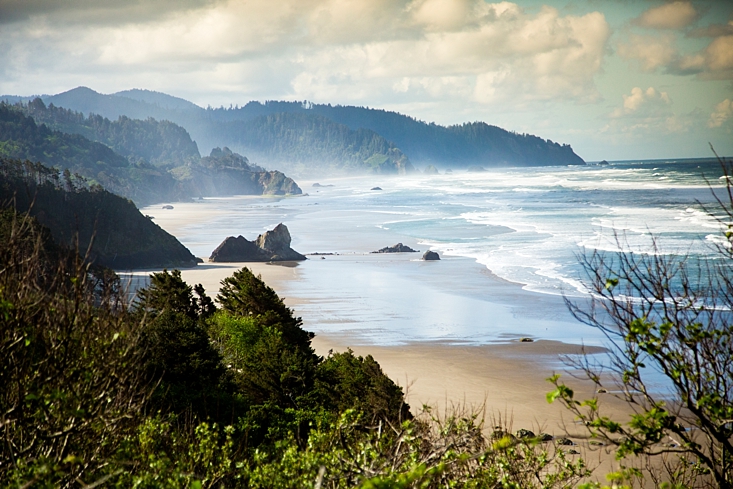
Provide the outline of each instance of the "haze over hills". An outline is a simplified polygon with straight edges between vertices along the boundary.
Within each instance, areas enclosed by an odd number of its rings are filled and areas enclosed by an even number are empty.
[[[234,158],[228,149],[213,151],[211,157],[202,159],[195,143],[185,129],[169,121],[131,119],[123,116],[113,121],[98,115],[85,116],[81,113],[59,107],[47,106],[39,99],[13,105],[0,104],[0,156],[39,162],[78,174],[110,191],[133,200],[139,205],[165,201],[185,200],[195,197],[241,194],[301,194],[301,190],[294,181],[278,171],[267,171],[248,162],[245,157]]]
[[[517,134],[480,121],[447,127],[420,121],[399,113],[362,107],[316,104],[304,102],[251,102],[242,107],[202,108],[183,99],[156,92],[136,89],[104,95],[83,86],[63,93],[41,97],[45,103],[115,119],[120,116],[168,120],[185,127],[204,152],[216,147],[227,146],[269,167],[293,166],[301,170],[351,168],[375,156],[364,169],[381,172],[410,172],[410,163],[420,166],[432,164],[440,168],[478,166],[533,166],[585,164],[569,145],[563,145],[531,135]],[[2,96],[9,101],[19,97]],[[382,166],[373,164],[382,159]]]

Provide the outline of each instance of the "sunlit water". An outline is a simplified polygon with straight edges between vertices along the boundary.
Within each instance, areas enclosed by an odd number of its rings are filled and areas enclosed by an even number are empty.
[[[578,343],[603,344],[601,333],[575,321],[568,313],[561,296],[580,298],[585,292],[577,255],[595,250],[618,251],[617,236],[634,251],[651,251],[651,235],[658,239],[658,253],[689,255],[693,261],[715,259],[714,241],[720,237],[720,226],[700,205],[714,202],[708,182],[721,189],[721,168],[715,160],[671,162],[643,162],[597,166],[491,170],[477,174],[458,170],[450,174],[402,177],[366,176],[319,181],[321,188],[308,181],[299,182],[308,196],[280,199],[219,198],[192,204],[177,204],[174,212],[205,211],[208,217],[178,230],[175,235],[198,256],[207,257],[226,236],[242,234],[249,239],[283,221],[293,235],[293,248],[303,253],[338,253],[323,260],[316,256],[298,266],[299,280],[283,285],[282,295],[303,300],[297,311],[315,333],[348,334],[370,343],[393,344],[417,341],[440,341],[478,344],[515,339],[520,335]],[[400,242],[421,250],[437,250],[443,258],[440,264],[419,262],[420,254],[383,257],[368,252]],[[165,227],[165,211],[156,206],[143,209]]]

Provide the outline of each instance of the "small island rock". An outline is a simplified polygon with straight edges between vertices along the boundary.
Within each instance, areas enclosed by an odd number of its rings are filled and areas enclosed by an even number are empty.
[[[440,257],[438,253],[433,251],[429,251],[425,252],[422,258],[423,260],[427,261],[431,261],[440,260]]]
[[[376,251],[371,252],[373,253],[393,253],[412,252],[416,252],[419,250],[415,250],[401,243],[398,243],[390,247],[386,247]]]
[[[171,210],[175,208],[171,205],[164,205],[163,204],[162,209],[169,210]]]
[[[439,172],[435,166],[431,164],[426,167],[422,172],[426,175],[437,175],[440,173]]]
[[[383,188],[376,186],[378,187],[374,187],[370,189],[374,191],[375,190],[381,191],[382,189]]]
[[[215,262],[256,262],[279,261],[294,261],[305,260],[306,257],[290,248],[291,237],[286,226],[281,223],[272,230],[261,235],[254,241],[250,241],[242,236],[234,237],[227,237],[212,253],[208,261]]]

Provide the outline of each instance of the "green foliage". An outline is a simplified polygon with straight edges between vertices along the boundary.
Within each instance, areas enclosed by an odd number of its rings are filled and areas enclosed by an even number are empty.
[[[388,420],[393,423],[398,423],[410,417],[409,406],[404,403],[404,395],[401,388],[382,372],[381,368],[371,355],[365,357],[355,356],[349,348],[346,352],[331,354],[318,366],[317,372],[316,389],[319,402],[337,412],[342,412],[348,409],[354,409],[362,414],[367,421],[375,423],[379,420]]]
[[[127,319],[122,296],[110,289],[100,289],[89,269],[78,257],[53,262],[44,254],[43,235],[33,221],[20,216],[12,220],[10,232],[2,232],[10,239],[0,241],[0,357],[0,424],[4,438],[0,450],[0,480],[4,486],[11,483],[22,486],[36,482],[39,487],[66,487],[102,469],[117,447],[134,428],[151,390],[144,375],[139,333]]]
[[[216,306],[200,284],[192,287],[182,280],[180,269],[169,272],[165,269],[161,272],[151,273],[148,286],[137,291],[135,307],[138,314],[146,314],[154,317],[165,311],[169,311],[182,314],[194,320],[204,320],[213,314],[216,310]]]
[[[272,288],[266,285],[260,276],[255,276],[250,269],[244,267],[222,281],[217,300],[223,310],[234,316],[251,317],[255,318],[259,324],[274,327],[281,332],[283,341],[296,347],[304,352],[313,353],[310,344],[313,334],[305,331],[301,328],[302,322],[300,318],[294,317],[291,309],[287,307]]]
[[[236,317],[223,312],[214,316],[210,323],[210,332],[212,339],[221,352],[241,393],[257,405],[269,403],[283,407],[298,407],[300,399],[312,389],[315,369],[318,359],[310,348],[302,349],[287,340],[279,327],[280,323],[270,325],[260,320],[271,315]]]
[[[219,352],[212,347],[206,332],[195,320],[185,314],[166,309],[149,322],[144,329],[142,345],[146,353],[146,370],[150,380],[161,379],[153,400],[154,406],[165,411],[180,412],[190,408],[205,419],[209,410],[215,409],[224,370]]]
[[[372,357],[357,357],[350,351],[320,359],[309,346],[312,336],[272,290],[245,268],[224,282],[221,310],[215,312],[202,287],[188,287],[179,271],[154,273],[131,313],[120,292],[98,287],[81,260],[48,272],[41,257],[44,233],[31,218],[3,217],[0,222],[11,227],[0,232],[10,240],[0,243],[0,383],[0,421],[4,443],[0,444],[0,485],[22,487],[98,487],[180,488],[249,487],[256,488],[345,487],[462,487],[553,488],[568,487],[589,473],[581,461],[571,462],[532,439],[485,439],[481,422],[475,414],[457,412],[442,419],[428,413],[413,419],[403,402],[402,390],[385,376]]]

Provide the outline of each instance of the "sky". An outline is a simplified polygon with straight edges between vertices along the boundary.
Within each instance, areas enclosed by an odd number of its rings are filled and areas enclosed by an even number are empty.
[[[492,3],[481,0],[115,0],[0,0],[0,95],[56,94],[83,85],[105,94],[138,87],[182,97],[204,107],[243,105],[251,100],[294,100],[390,109],[427,121],[445,125],[478,121],[572,145],[575,152],[588,161],[712,156],[710,143],[720,155],[733,156],[733,1],[595,0],[528,1]]]

